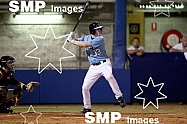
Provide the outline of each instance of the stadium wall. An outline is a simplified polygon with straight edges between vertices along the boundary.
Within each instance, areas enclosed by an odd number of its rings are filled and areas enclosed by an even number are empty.
[[[37,70],[17,70],[15,74],[16,78],[22,82],[27,83],[30,81],[39,81],[41,85],[39,87],[35,87],[34,92],[32,93],[28,93],[25,90],[22,99],[20,100],[20,104],[40,104],[52,103],[56,104],[67,103],[82,103],[82,90],[81,90],[84,77],[87,71],[88,70],[63,70],[63,74],[59,74],[56,70],[45,70],[40,74],[39,75]],[[91,90],[91,95],[92,103],[117,103],[117,101],[108,83],[103,76],[95,83]],[[131,103],[131,91],[130,70],[114,69],[113,73],[119,85],[127,103]]]

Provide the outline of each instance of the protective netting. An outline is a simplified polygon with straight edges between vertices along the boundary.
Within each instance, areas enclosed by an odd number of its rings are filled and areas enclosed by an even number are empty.
[[[61,7],[68,8],[70,10],[75,7],[79,8],[80,6],[84,7],[85,3],[46,3],[46,9],[41,13],[32,13],[33,15],[26,13],[25,17],[19,18],[17,17],[24,13],[13,13],[8,10],[9,7],[8,2],[0,2],[0,56],[7,55],[13,56],[16,60],[16,68],[24,69],[37,69],[39,65],[43,68],[50,63],[57,68],[60,68],[60,58],[64,58],[61,61],[61,65],[63,69],[67,69],[72,68],[77,69],[88,68],[89,64],[84,48],[80,48],[71,44],[65,42],[67,37],[66,35],[72,30],[78,19],[80,12],[73,12],[69,15],[67,12],[61,13],[55,13],[51,12],[51,5]],[[75,32],[77,37],[80,37],[89,34],[88,27],[90,23],[94,21],[98,21],[104,26],[103,33],[106,43],[106,49],[107,53],[112,60],[113,56],[113,50],[114,28],[114,21],[115,3],[91,3],[89,7],[84,15]],[[53,16],[53,14],[61,15],[61,19],[49,18],[37,18],[40,16],[50,12]],[[51,65],[46,68],[54,69]],[[68,56],[74,56],[69,58]],[[63,45],[65,49],[62,48]]]

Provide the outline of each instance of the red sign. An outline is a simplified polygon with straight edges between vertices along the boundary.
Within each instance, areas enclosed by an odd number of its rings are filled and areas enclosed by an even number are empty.
[[[157,29],[157,23],[151,23],[151,29],[152,31],[156,31]]]

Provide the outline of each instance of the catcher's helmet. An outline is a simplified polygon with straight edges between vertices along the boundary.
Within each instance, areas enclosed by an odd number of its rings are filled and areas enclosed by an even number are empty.
[[[11,56],[2,56],[0,60],[0,66],[2,67],[6,67],[4,68],[8,69],[9,72],[13,72],[13,74],[15,70],[14,69],[14,65],[15,59]]]
[[[90,34],[95,34],[95,30],[100,29],[104,28],[102,27],[104,26],[101,26],[99,22],[96,21],[92,23],[89,25]]]

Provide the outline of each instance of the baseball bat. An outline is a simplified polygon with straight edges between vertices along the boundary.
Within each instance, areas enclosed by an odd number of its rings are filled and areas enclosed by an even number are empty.
[[[90,0],[87,0],[86,5],[85,5],[83,10],[80,15],[77,22],[76,23],[72,31],[73,32],[74,32],[82,18],[82,17],[90,3]],[[68,43],[70,38],[71,40],[71,35],[69,35],[67,39],[67,41]]]
[[[90,0],[89,0],[85,3],[87,4],[85,5],[83,10],[78,19],[78,20],[73,29],[73,33],[74,32],[82,18],[82,17],[90,3]]]

